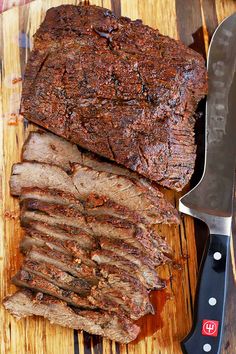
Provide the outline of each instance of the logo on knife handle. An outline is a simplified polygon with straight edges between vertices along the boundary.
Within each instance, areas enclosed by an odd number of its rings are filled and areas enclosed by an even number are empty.
[[[218,333],[219,321],[209,320],[203,320],[202,325],[202,335],[206,336],[210,336],[217,337]]]

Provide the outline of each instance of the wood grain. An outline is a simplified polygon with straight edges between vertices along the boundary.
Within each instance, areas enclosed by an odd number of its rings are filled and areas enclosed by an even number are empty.
[[[117,344],[106,339],[52,325],[47,321],[37,318],[30,318],[17,322],[0,306],[1,321],[0,326],[1,354],[121,354],[181,354],[179,343],[188,332],[191,326],[194,297],[198,270],[195,242],[194,224],[192,218],[186,216],[182,218],[180,227],[159,226],[160,231],[167,237],[175,252],[176,264],[172,267],[166,266],[158,270],[161,276],[167,280],[167,290],[152,294],[152,299],[157,311],[156,316],[148,316],[140,321],[142,328],[142,332],[137,341],[126,346]],[[29,131],[36,128],[31,124],[27,124],[19,114],[19,108],[21,88],[21,81],[14,84],[11,80],[21,77],[33,42],[32,37],[42,21],[48,8],[64,3],[79,4],[79,0],[36,0],[29,4],[6,11],[0,17],[0,44],[1,66],[0,86],[1,90],[0,111],[0,217],[0,301],[5,296],[14,292],[15,288],[10,282],[10,278],[20,266],[21,258],[18,247],[22,234],[19,223],[19,206],[17,200],[10,197],[8,182],[13,162],[20,161],[21,149],[23,142]],[[110,8],[118,15],[128,16],[134,19],[140,18],[147,24],[158,29],[163,33],[183,41],[205,55],[208,48],[208,42],[217,24],[224,18],[236,10],[235,0],[192,0],[188,2],[180,0],[94,0],[89,3]],[[229,295],[229,307],[226,324],[226,332],[223,353],[233,354],[236,347],[236,336],[232,334],[236,329],[233,325],[233,297],[235,293],[236,269],[234,259],[234,253],[232,248],[232,270]],[[179,195],[170,191],[165,191],[166,196],[173,202],[177,203]],[[194,39],[192,44],[192,34]]]

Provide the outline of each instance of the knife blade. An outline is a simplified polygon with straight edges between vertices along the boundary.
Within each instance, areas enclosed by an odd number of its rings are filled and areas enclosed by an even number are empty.
[[[236,13],[223,21],[217,28],[212,38],[209,49],[207,62],[209,89],[206,106],[205,156],[203,176],[197,186],[179,200],[179,210],[184,213],[200,219],[207,224],[210,234],[201,265],[200,270],[197,294],[195,302],[195,315],[192,330],[182,343],[183,353],[194,354],[206,353],[216,354],[220,353],[221,343],[223,331],[225,302],[227,286],[228,254],[229,256],[233,205],[232,201],[234,182],[234,175],[236,160],[236,41]]]

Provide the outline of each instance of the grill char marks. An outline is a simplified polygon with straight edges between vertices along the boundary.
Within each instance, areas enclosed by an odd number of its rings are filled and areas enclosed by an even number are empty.
[[[46,299],[52,299],[58,305],[57,299],[68,304],[66,310],[74,327],[77,328],[76,319],[83,311],[84,321],[90,322],[89,333],[96,333],[97,323],[92,323],[92,318],[97,319],[97,313],[115,316],[113,333],[105,331],[110,339],[114,338],[118,341],[127,341],[138,333],[138,329],[131,321],[153,312],[149,297],[149,289],[162,289],[165,285],[156,272],[156,267],[170,260],[171,250],[166,241],[155,232],[152,224],[163,222],[172,223],[178,220],[175,210],[165,199],[156,186],[140,176],[121,167],[102,160],[88,153],[78,151],[77,147],[51,134],[33,132],[25,142],[23,157],[28,160],[14,166],[10,184],[13,194],[19,196],[21,211],[20,220],[26,233],[19,247],[26,257],[21,269],[13,279],[14,284],[24,288],[31,288],[32,292],[21,292],[19,296],[29,296],[27,304],[31,306],[30,299],[38,292]],[[121,326],[128,326],[127,331],[131,332],[126,339],[120,339]],[[43,153],[37,151],[37,144],[44,147]],[[14,296],[6,301],[9,305],[15,299]],[[27,311],[26,307],[21,307],[22,315]],[[38,308],[42,310],[42,303],[38,303]],[[50,311],[48,303],[45,308]],[[90,188],[92,182],[95,189]],[[85,307],[91,311],[84,311]],[[66,319],[64,325],[68,325]],[[57,172],[59,177],[57,182]]]
[[[142,24],[142,21],[132,21],[124,17],[107,16],[108,10],[96,6],[84,7],[67,5],[49,9],[44,21],[36,33],[34,47],[27,64],[24,82],[21,109],[26,118],[77,144],[102,156],[106,157],[170,188],[181,190],[188,182],[193,172],[195,159],[194,130],[194,111],[199,101],[207,93],[206,71],[203,59],[200,55],[174,39],[161,35],[158,31]]]

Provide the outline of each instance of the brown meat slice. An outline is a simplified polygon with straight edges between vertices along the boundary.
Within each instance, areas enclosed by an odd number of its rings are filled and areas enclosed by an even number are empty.
[[[74,172],[72,178],[75,185],[79,193],[81,199],[87,200],[88,197],[92,194],[96,194],[105,198],[108,198],[112,201],[142,216],[141,220],[149,224],[178,222],[178,218],[177,213],[173,206],[166,201],[163,197],[163,195],[152,195],[151,190],[138,183],[134,180],[128,178],[124,176],[117,176],[117,175],[105,172],[99,172],[87,167],[77,164],[74,169]]]
[[[92,169],[99,172],[104,172],[120,176],[124,176],[127,181],[135,179],[135,185],[140,185],[140,188],[144,190],[148,190],[148,194],[152,197],[154,201],[161,201],[162,206],[169,208],[165,217],[165,222],[178,222],[177,213],[173,211],[173,207],[167,202],[162,202],[163,195],[156,186],[136,173],[110,162],[105,161],[91,153],[79,151],[75,145],[53,134],[46,132],[41,131],[37,132],[31,132],[24,145],[23,152],[23,160],[42,162],[50,164],[55,164],[68,172],[72,166],[72,163],[79,163]],[[87,212],[95,214],[96,213],[106,213],[110,212],[114,215],[129,219],[135,222],[145,222],[145,219],[142,214],[119,204],[110,199],[106,196],[97,195],[93,192],[88,198],[86,205]],[[172,220],[170,220],[171,215],[167,215],[169,210],[172,214]],[[42,145],[42,150],[38,149]],[[92,197],[96,195],[96,199]]]
[[[180,190],[187,184],[193,172],[195,159],[194,130],[194,119],[193,114],[198,102],[207,93],[207,81],[204,60],[200,55],[180,42],[160,34],[158,30],[143,25],[142,21],[132,21],[127,18],[115,16],[111,11],[100,7],[64,5],[49,10],[44,20],[34,37],[34,48],[30,55],[24,76],[21,111],[26,118],[85,148],[117,162],[148,177],[166,186]],[[171,172],[176,166],[178,170],[176,174]]]
[[[162,289],[165,287],[165,283],[159,278],[155,270],[151,268],[141,267],[135,264],[131,261],[117,254],[110,250],[101,249],[103,250],[97,250],[92,252],[91,256],[94,261],[102,267],[104,265],[111,265],[123,270],[129,274],[133,275],[148,289]]]
[[[22,239],[20,244],[20,248],[23,253],[27,253],[33,246],[39,247],[43,247],[45,246],[51,249],[70,256],[80,260],[84,264],[88,266],[94,267],[97,265],[90,259],[90,253],[80,248],[72,241],[59,241],[51,237],[46,234],[36,232],[28,229],[26,236]]]
[[[79,195],[78,192],[72,182],[71,178],[67,174],[67,173],[60,168],[56,166],[41,163],[31,162],[24,162],[22,163],[14,164],[12,169],[12,173],[10,179],[10,189],[12,195],[19,196],[24,188],[29,188],[36,187],[42,189],[49,189],[63,191],[61,192],[72,194],[76,199]],[[81,208],[82,211],[82,205]]]
[[[22,224],[26,230],[30,229],[35,231],[41,234],[45,234],[49,236],[59,240],[66,243],[70,241],[72,242],[76,242],[81,249],[90,250],[97,248],[97,243],[94,237],[90,234],[78,228],[70,226],[65,226],[64,230],[62,225],[58,225],[54,227],[46,222],[42,222],[34,220],[31,221],[24,218],[22,220]]]
[[[45,131],[38,131],[36,132],[30,132],[28,138],[25,142],[23,147],[22,156],[23,161],[33,161],[50,164],[56,165],[63,169],[67,172],[71,172],[71,166],[75,163],[80,163],[82,160],[81,152],[80,152],[75,144],[71,143],[60,137]]]
[[[85,209],[86,215],[90,215],[94,216],[98,215],[110,215],[108,216],[124,219],[129,221],[133,223],[146,223],[145,219],[141,214],[136,212],[113,201],[109,198],[106,196],[102,196],[95,193],[91,193],[83,200],[83,204]]]
[[[81,229],[87,233],[91,232],[93,236],[93,233],[89,228],[83,216],[75,218],[67,217],[59,214],[55,214],[51,213],[51,215],[47,215],[46,213],[37,211],[31,211],[21,210],[21,222],[23,226],[34,221],[45,223],[52,226],[53,227],[60,227],[66,229],[68,229],[72,227],[77,229]]]
[[[134,264],[139,268],[142,273],[146,278],[150,284],[150,288],[155,288],[158,283],[159,279],[157,275],[155,270],[156,262],[149,258],[138,249],[122,241],[114,240],[110,241],[107,237],[100,240],[100,243],[102,250],[106,250],[126,259]],[[159,264],[163,263],[166,259],[163,254],[159,259]]]
[[[165,260],[165,256],[161,253],[160,252],[159,262],[156,261],[156,259],[154,260],[147,256],[147,254],[143,252],[139,249],[121,240],[112,240],[108,238],[102,237],[100,240],[100,245],[102,249],[110,250],[116,253],[126,257],[134,263],[141,267],[141,265],[148,266],[146,267],[154,268],[159,265]]]
[[[42,277],[31,272],[24,270],[24,266],[12,279],[12,281],[16,286],[29,288],[34,290],[42,292],[60,299],[66,302],[71,305],[84,308],[91,309],[96,308],[96,306],[92,305],[90,301],[85,298],[80,297],[79,295],[71,291],[63,289],[54,284],[53,284]]]
[[[122,240],[127,243],[137,248],[146,253],[154,260],[157,258],[158,261],[159,259],[160,252],[163,252],[167,255],[171,255],[172,251],[164,239],[157,235],[154,231],[149,229],[145,226],[141,224],[136,225],[128,221],[113,217],[104,215],[94,217],[87,217],[87,222],[89,226],[98,237],[99,235],[99,239],[104,236],[110,239],[118,240]]]
[[[76,225],[77,220],[80,224],[79,227],[83,227],[85,231],[90,233],[99,239],[101,237],[105,236],[113,239],[122,239],[145,252],[154,260],[159,264],[159,260],[163,251],[167,254],[171,254],[170,248],[162,238],[158,237],[154,237],[154,232],[148,230],[144,227],[136,225],[126,220],[104,215],[93,217],[83,217],[77,210],[72,207],[65,207],[61,205],[44,203],[43,201],[37,200],[31,201],[23,201],[23,215],[30,212],[24,212],[24,210],[39,211],[51,216],[55,217],[55,222],[57,222],[56,216],[61,215],[63,219],[59,221],[67,220],[68,225]]]
[[[89,333],[103,336],[121,343],[128,343],[136,338],[140,330],[140,328],[127,318],[113,313],[109,313],[101,311],[80,311],[76,309],[74,310],[67,305],[66,303],[55,298],[41,293],[35,294],[29,290],[21,290],[10,296],[5,298],[3,303],[5,308],[14,316],[19,319],[34,315],[41,316],[47,319],[52,323],[60,325],[64,327],[73,328],[79,330],[83,330]]]
[[[20,196],[20,201],[22,201],[26,199],[36,199],[41,200],[45,202],[52,203],[56,203],[60,205],[64,205],[66,206],[71,205],[81,211],[83,210],[82,207],[81,202],[74,195],[55,189],[43,188],[43,189],[36,187],[28,187],[30,188],[24,187],[26,188],[22,188]]]
[[[95,306],[95,304],[105,310],[109,310],[111,307],[111,303],[114,303],[117,308],[117,312],[124,311],[125,314],[131,318],[136,320],[148,313],[154,313],[153,307],[150,302],[147,289],[140,283],[138,279],[129,275],[126,272],[108,264],[101,269],[101,273],[103,277],[99,282],[98,285],[93,287],[88,298]]]
[[[75,277],[70,274],[51,264],[44,262],[27,259],[24,263],[24,270],[25,270],[38,276],[40,276],[55,285],[63,289],[67,290],[72,291],[79,294],[83,297],[89,295],[91,289],[91,285],[83,279]]]
[[[42,247],[37,247],[33,246],[27,254],[27,260],[29,259],[35,261],[43,262],[51,264],[72,275],[79,278],[84,279],[90,284],[97,284],[99,279],[97,275],[97,269],[87,265],[83,264],[79,258],[74,258],[70,256],[57,251],[53,250],[46,246]]]

